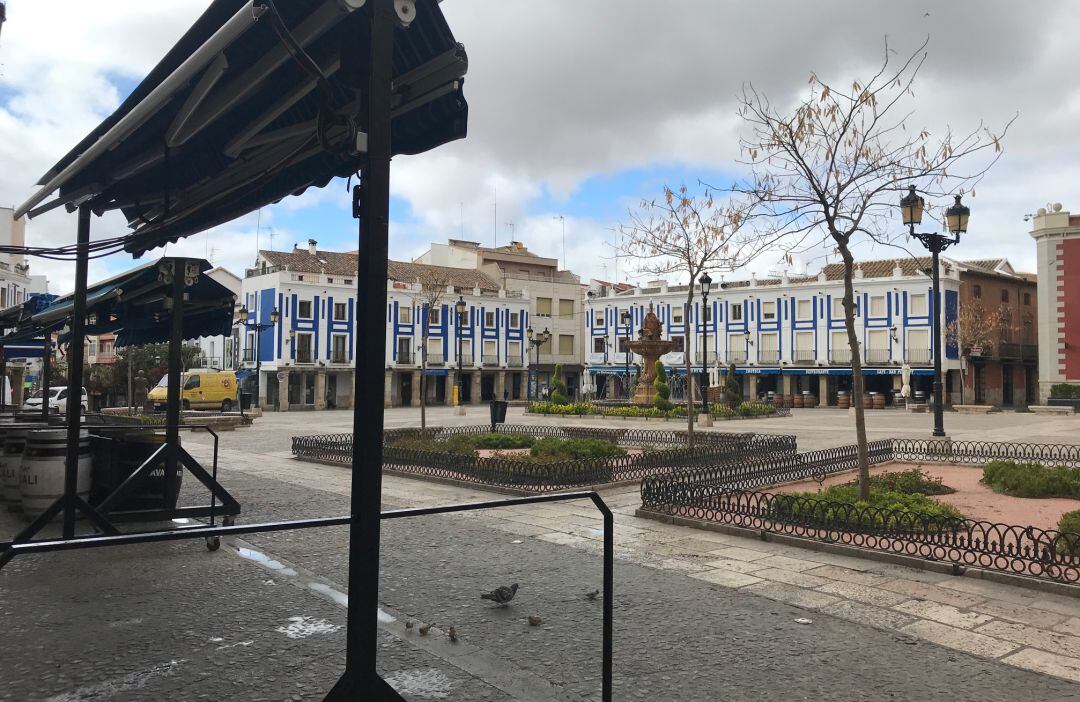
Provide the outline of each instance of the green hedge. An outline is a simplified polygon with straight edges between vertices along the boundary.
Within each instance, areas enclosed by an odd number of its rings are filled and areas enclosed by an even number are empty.
[[[871,490],[888,491],[894,491],[909,494],[936,495],[951,494],[957,490],[943,484],[941,479],[933,477],[919,469],[912,469],[904,471],[885,472],[870,476],[870,482]],[[857,485],[857,481],[853,481],[850,485]]]
[[[562,439],[550,437],[537,440],[531,448],[530,454],[535,457],[543,457],[561,459],[587,459],[605,457],[625,456],[627,451],[613,442],[596,439]]]
[[[1062,383],[1051,386],[1050,397],[1056,399],[1075,399],[1080,398],[1080,385]]]
[[[1064,534],[1080,534],[1080,510],[1075,510],[1066,513],[1061,516],[1057,525],[1058,531]],[[1074,556],[1080,556],[1080,536],[1068,536],[1058,539],[1057,546],[1058,552]]]
[[[993,461],[984,467],[982,481],[996,492],[1018,497],[1038,498],[1051,497],[1080,498],[1080,468],[1070,468],[1062,466],[1048,467],[1035,463],[1019,463],[1012,461]]]
[[[904,531],[934,532],[963,527],[964,515],[951,505],[939,503],[922,494],[872,489],[869,501],[861,501],[858,496],[858,487],[853,485],[835,485],[823,491],[775,495],[768,514],[773,521],[794,523],[823,528],[851,528],[898,529]]]

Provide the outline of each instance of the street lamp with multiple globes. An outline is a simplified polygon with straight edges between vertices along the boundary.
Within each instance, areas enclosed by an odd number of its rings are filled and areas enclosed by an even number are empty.
[[[907,194],[899,201],[904,225],[908,227],[910,236],[919,240],[932,254],[933,335],[934,365],[933,397],[934,403],[934,420],[933,437],[946,437],[943,422],[943,394],[941,356],[941,314],[939,260],[939,254],[950,246],[959,243],[960,237],[967,231],[970,209],[961,203],[961,195],[956,195],[954,204],[945,211],[946,224],[949,234],[929,233],[920,233],[915,231],[915,226],[921,224],[924,207],[924,201],[912,184]]]
[[[537,376],[539,364],[539,348],[551,338],[551,333],[547,328],[542,332],[534,332],[531,326],[526,329],[527,340],[530,345],[536,352],[536,359],[535,368],[530,368],[529,377],[528,397],[530,404],[533,400],[533,393],[534,387],[537,383]]]
[[[252,351],[256,364],[256,403],[258,403],[258,395],[261,385],[261,358],[258,350],[262,332],[273,328],[277,325],[280,316],[277,307],[273,308],[270,314],[270,323],[268,324],[250,321],[250,314],[245,304],[238,312],[239,319],[237,323],[247,331],[255,331],[255,344]],[[238,398],[240,402],[242,411],[243,407],[242,398]]]
[[[457,316],[457,372],[455,414],[462,415],[464,411],[462,403],[463,395],[463,362],[462,355],[463,333],[463,327],[467,304],[462,295],[459,295],[459,299],[455,304]]]
[[[703,412],[707,417],[709,413],[708,392],[709,388],[708,345],[708,333],[707,326],[709,321],[708,306],[708,296],[711,289],[712,278],[706,273],[699,279],[702,301],[702,312],[701,316],[702,332],[702,402]]]

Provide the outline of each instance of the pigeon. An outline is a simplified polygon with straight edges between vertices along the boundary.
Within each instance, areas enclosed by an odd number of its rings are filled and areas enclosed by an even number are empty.
[[[585,594],[586,599],[592,601],[596,600],[599,594],[599,590],[594,590]]]
[[[411,629],[414,627],[414,623],[412,620],[408,620],[405,624],[405,628],[407,629]]]
[[[540,616],[536,615],[528,615],[528,622],[530,626],[538,626],[542,624],[542,620]]]
[[[455,628],[456,627],[452,626],[448,628],[447,634],[451,642],[457,642],[458,640],[457,633]]]
[[[428,624],[424,624],[419,627],[419,633],[422,635],[427,635],[434,623],[430,623]]]
[[[495,602],[499,606],[507,606],[511,600],[513,600],[519,588],[518,584],[515,583],[509,586],[501,586],[489,593],[482,594],[481,598]]]

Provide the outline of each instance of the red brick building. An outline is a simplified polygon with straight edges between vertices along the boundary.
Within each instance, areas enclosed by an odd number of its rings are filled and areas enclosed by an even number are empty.
[[[1033,227],[1030,233],[1037,245],[1039,319],[1038,323],[1039,397],[1044,402],[1049,395],[1051,386],[1060,383],[1080,383],[1080,215],[1073,215],[1058,203],[1046,208],[1040,208],[1032,219]]]

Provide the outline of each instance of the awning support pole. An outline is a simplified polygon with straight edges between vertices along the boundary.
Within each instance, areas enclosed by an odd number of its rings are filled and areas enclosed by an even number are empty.
[[[175,490],[179,459],[179,427],[181,419],[181,384],[185,277],[186,260],[182,259],[173,259],[172,301],[171,324],[168,355],[168,370],[166,414],[166,474],[163,509],[168,511],[175,502]]]
[[[352,455],[351,514],[349,553],[349,594],[346,665],[345,673],[328,695],[326,700],[404,700],[375,672],[378,643],[378,609],[382,451],[384,421],[385,345],[383,334],[369,334],[357,333],[354,381],[354,436]],[[394,34],[397,21],[392,0],[376,0],[367,4],[371,14],[370,73],[366,99],[368,110],[365,127],[368,135],[368,152],[354,198],[354,216],[359,218],[357,297],[357,329],[375,326],[381,329],[387,302],[387,272],[391,136],[390,132]]]
[[[91,210],[85,203],[78,208],[75,281],[68,360],[68,386],[66,412],[67,428],[67,450],[65,466],[65,498],[77,495],[77,488],[82,409],[83,366],[85,357],[85,332]],[[68,498],[64,506],[63,527],[63,538],[73,538],[75,529],[75,503]]]
[[[42,419],[48,421],[50,411],[49,398],[51,389],[50,382],[52,357],[51,331],[47,330],[44,333],[42,364],[42,378],[41,382],[42,404]]]

